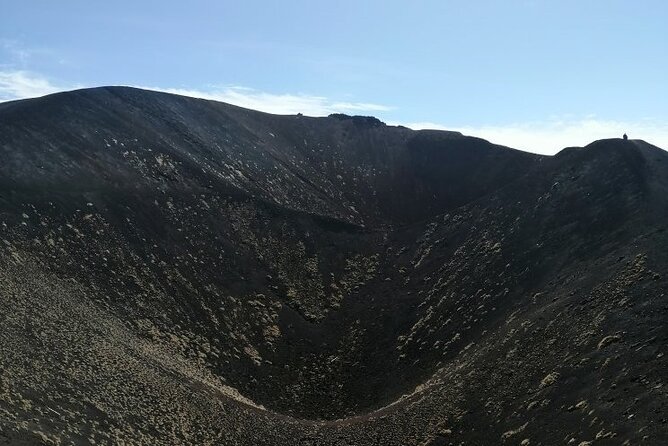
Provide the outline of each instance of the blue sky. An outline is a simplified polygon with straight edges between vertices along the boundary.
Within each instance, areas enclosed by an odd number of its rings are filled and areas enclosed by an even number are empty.
[[[116,0],[112,2],[28,0],[4,1],[0,9],[0,100],[23,98],[80,87],[107,85],[131,85],[211,98],[271,112],[323,115],[333,112],[375,115],[389,123],[458,130],[525,150],[551,154],[568,145],[583,145],[595,139],[630,134],[668,149],[668,2],[656,0],[609,0],[347,1],[195,1],[181,2]]]

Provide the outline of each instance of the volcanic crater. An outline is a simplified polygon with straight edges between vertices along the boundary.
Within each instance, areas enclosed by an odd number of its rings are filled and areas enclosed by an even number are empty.
[[[453,132],[412,130],[370,118],[337,114],[322,118],[271,115],[216,102],[124,87],[101,87],[0,104],[0,391],[0,444],[458,445],[463,444],[668,444],[666,267],[668,263],[668,153],[641,140],[607,139],[542,157]]]

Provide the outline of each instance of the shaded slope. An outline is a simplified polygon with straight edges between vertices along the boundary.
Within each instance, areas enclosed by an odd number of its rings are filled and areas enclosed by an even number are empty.
[[[662,347],[665,343],[666,153],[641,141],[606,140],[546,158],[525,154],[452,133],[412,131],[349,119],[272,116],[215,103],[131,89],[105,88],[0,105],[0,152],[3,156],[0,202],[3,311],[13,328],[4,332],[0,409],[6,422],[0,431],[14,440],[31,432],[85,443],[88,436],[115,442],[134,438],[149,443],[293,444],[296,438],[306,444],[494,444],[503,441],[554,444],[615,434],[614,438],[664,440],[665,404]],[[247,398],[269,411],[247,407]],[[38,423],[20,424],[38,413]],[[303,419],[348,419],[314,423]],[[26,338],[26,320],[35,327]]]
[[[512,180],[516,174],[529,168],[540,157],[494,146],[485,141],[446,132],[414,132],[401,127],[361,126],[351,120],[268,115],[220,103],[120,87],[108,87],[57,94],[34,100],[1,104],[2,121],[3,177],[34,185],[57,186],[63,183],[72,187],[71,179],[77,177],[80,187],[142,187],[146,185],[146,174],[160,175],[167,180],[182,180],[185,188],[194,186],[234,188],[262,199],[290,208],[334,217],[358,224],[402,223],[420,220],[466,202]],[[184,172],[180,178],[170,177],[169,166],[155,166],[158,154]],[[473,179],[467,174],[473,169],[485,173]],[[31,149],[17,151],[16,146]]]
[[[418,132],[343,119],[273,116],[212,102],[125,88],[102,88],[55,95],[35,100],[2,105],[2,178],[6,185],[2,195],[11,243],[33,241],[29,251],[50,261],[44,266],[60,277],[70,277],[95,291],[93,298],[124,319],[165,336],[193,336],[198,340],[184,346],[193,357],[206,356],[209,366],[245,394],[270,407],[308,417],[332,417],[358,413],[394,399],[426,374],[419,369],[400,376],[385,373],[394,363],[394,332],[412,321],[410,312],[397,318],[393,301],[386,302],[384,322],[367,302],[377,293],[362,294],[358,288],[396,266],[384,258],[387,234],[345,223],[385,227],[420,220],[471,200],[510,181],[541,158],[491,145],[484,141],[446,132]],[[366,299],[360,310],[335,311],[354,295]],[[367,330],[371,331],[354,348],[349,344]],[[368,351],[382,341],[383,349]]]

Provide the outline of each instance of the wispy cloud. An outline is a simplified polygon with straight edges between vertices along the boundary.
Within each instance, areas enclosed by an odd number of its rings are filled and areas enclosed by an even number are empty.
[[[4,57],[9,63],[4,64],[10,66],[23,67],[27,62],[33,53],[21,45],[17,41],[8,39],[0,39],[0,50],[3,53]]]
[[[0,101],[30,98],[37,97],[64,90],[64,88],[55,85],[45,78],[36,74],[26,71],[18,70],[20,71],[0,71]]]
[[[573,146],[583,146],[597,139],[620,137],[623,133],[627,133],[630,138],[642,139],[668,150],[668,121],[649,120],[627,121],[608,120],[590,116],[582,118],[554,119],[540,122],[518,123],[503,125],[462,126],[450,126],[428,122],[415,122],[402,125],[415,129],[435,129],[459,131],[468,135],[480,137],[495,143],[531,152],[546,154],[554,154],[566,147]]]
[[[243,107],[275,114],[294,114],[301,113],[311,116],[323,116],[333,113],[373,113],[390,111],[393,107],[378,104],[363,102],[338,101],[322,96],[299,94],[277,94],[260,91],[245,87],[235,86],[207,89],[167,88],[137,86],[140,88],[224,102]],[[65,86],[56,85],[43,76],[23,70],[0,71],[0,101],[30,98],[80,87],[75,85]]]
[[[188,96],[224,102],[243,107],[275,114],[294,114],[301,113],[312,116],[323,116],[333,113],[362,113],[385,112],[394,108],[384,105],[362,102],[345,102],[333,100],[324,96],[300,94],[274,94],[244,87],[232,86],[231,87],[215,88],[206,90],[169,88],[149,88],[149,89]]]

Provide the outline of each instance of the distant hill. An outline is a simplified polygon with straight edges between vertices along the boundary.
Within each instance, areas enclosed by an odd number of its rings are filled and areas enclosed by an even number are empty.
[[[0,104],[0,373],[0,444],[168,444],[313,445],[584,444],[663,444],[668,442],[666,385],[668,226],[668,153],[641,140],[606,139],[550,157],[525,153],[454,132],[420,131],[386,125],[375,118],[336,114],[325,118],[271,115],[216,102],[124,87],[101,87]]]

